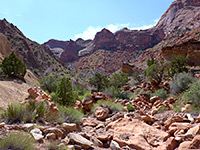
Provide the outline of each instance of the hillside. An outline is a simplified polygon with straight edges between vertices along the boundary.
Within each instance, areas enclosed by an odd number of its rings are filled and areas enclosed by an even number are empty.
[[[10,51],[15,51],[15,52],[20,59],[26,64],[27,68],[31,70],[33,72],[39,77],[45,76],[51,74],[56,74],[60,72],[64,72],[67,68],[60,60],[55,57],[49,48],[43,45],[41,45],[33,41],[32,41],[26,37],[24,35],[18,28],[11,23],[10,23],[5,19],[1,20],[0,21],[0,60],[1,60],[6,56],[7,56],[12,52]]]

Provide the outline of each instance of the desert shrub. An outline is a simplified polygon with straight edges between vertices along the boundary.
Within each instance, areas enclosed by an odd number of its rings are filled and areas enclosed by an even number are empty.
[[[188,70],[186,66],[188,61],[188,59],[182,56],[177,56],[179,57],[175,57],[170,63],[170,65],[168,70],[168,74],[171,78],[172,77],[176,74],[183,72],[187,72]]]
[[[73,91],[75,99],[77,99],[82,100],[82,99],[90,96],[90,90],[89,90],[82,85],[81,84],[77,84],[77,85],[73,87]]]
[[[126,105],[129,112],[131,112],[135,111],[135,109],[133,105],[129,103],[129,104]]]
[[[157,90],[153,93],[151,93],[151,97],[155,96],[159,96],[159,98],[164,99],[168,96],[167,92],[163,89],[158,89],[160,90]]]
[[[147,64],[149,67],[157,62],[156,61],[153,57],[151,59],[147,59]]]
[[[101,106],[108,108],[111,112],[125,111],[125,108],[119,103],[115,103],[110,101],[102,100],[98,100],[100,101],[96,101],[98,102],[94,104],[93,105],[91,112],[94,112],[95,108]]]
[[[112,86],[111,86],[107,88],[102,92],[108,95],[113,99],[129,99],[129,92],[125,91],[127,92],[122,92],[122,89],[120,88],[115,88]]]
[[[90,85],[95,87],[99,93],[100,90],[101,91],[102,91],[109,86],[109,83],[108,76],[97,72],[93,77],[89,79],[89,83]]]
[[[23,132],[19,132],[15,133],[11,133],[6,136],[2,139],[0,141],[0,149],[5,150],[34,150],[35,148],[34,149],[34,144],[35,140],[28,134]]]
[[[47,111],[47,110],[44,103],[42,102],[37,104],[33,101],[29,101],[29,103],[24,105],[19,103],[9,105],[7,109],[1,114],[1,116],[4,120],[5,122],[10,123],[22,123],[33,122],[37,119],[43,118]]]
[[[190,102],[193,107],[195,110],[199,110],[200,108],[200,81],[196,81],[198,82],[194,82],[193,85],[192,83],[189,89],[182,94],[182,100],[187,103],[188,102]]]
[[[74,96],[73,94],[72,83],[69,78],[67,78],[63,77],[59,83],[56,91],[57,102],[60,104],[65,105],[73,105],[75,102]]]
[[[59,110],[59,113],[57,118],[57,122],[59,123],[68,122],[75,123],[79,123],[83,117],[83,113],[82,112],[78,110],[73,108],[74,107],[66,107],[61,105],[57,105]]]
[[[132,74],[132,79],[134,80],[134,84],[137,85],[141,84],[144,80],[145,79],[144,74],[144,72],[139,70],[135,69],[133,73]]]
[[[128,82],[128,74],[127,73],[123,73],[124,72],[117,74],[118,73],[114,73],[110,79],[110,85],[114,87],[116,89],[120,88],[127,84]]]
[[[26,73],[26,65],[16,56],[14,52],[12,52],[7,58],[6,56],[2,62],[1,67],[5,76],[10,77],[16,77],[22,79],[23,79]]]
[[[170,84],[170,92],[174,95],[180,94],[181,93],[189,88],[189,85],[196,81],[196,79],[189,73],[178,73],[180,74],[175,74],[173,78],[174,79]]]
[[[39,79],[40,86],[44,91],[48,91],[49,93],[56,92],[56,91],[58,84],[58,83],[60,79],[57,75],[50,75],[46,77],[45,77],[40,80]]]
[[[58,142],[54,141],[50,141],[50,142],[47,147],[48,149],[49,150],[67,150],[67,147],[64,145],[60,146]]]

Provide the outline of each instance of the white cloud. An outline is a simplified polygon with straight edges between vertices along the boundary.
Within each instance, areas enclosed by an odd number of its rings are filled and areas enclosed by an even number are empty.
[[[120,29],[124,27],[128,27],[130,25],[128,24],[112,24],[108,25],[104,27],[99,27],[101,26],[94,27],[90,26],[82,33],[75,35],[74,38],[75,40],[79,38],[81,38],[85,40],[89,39],[93,39],[96,33],[100,31],[104,28],[108,29],[109,30],[114,33],[115,32]]]
[[[154,23],[149,25],[145,25],[138,27],[134,27],[130,29],[134,30],[143,30],[148,29],[153,27],[158,23],[159,19],[157,19],[153,20]]]
[[[96,33],[100,31],[104,28],[108,29],[109,30],[114,33],[115,32],[125,27],[129,28],[133,30],[142,30],[150,28],[156,25],[159,20],[160,19],[156,19],[152,21],[155,22],[149,25],[145,25],[138,27],[131,27],[130,23],[124,24],[110,24],[106,26],[103,27],[99,26],[96,27],[90,26],[83,32],[79,34],[76,34],[73,39],[76,40],[76,39],[81,38],[85,40],[89,39],[93,39],[95,37]]]

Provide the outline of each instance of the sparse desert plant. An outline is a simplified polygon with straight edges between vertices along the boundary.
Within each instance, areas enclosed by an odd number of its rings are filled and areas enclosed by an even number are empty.
[[[33,122],[37,119],[40,119],[46,115],[47,110],[45,106],[44,102],[39,103],[37,104],[33,101],[29,101],[29,103],[27,104],[22,104],[18,103],[9,105],[7,109],[1,114],[1,116],[5,122],[12,124],[13,123],[22,123]]]
[[[160,89],[158,90],[157,90],[153,93],[151,93],[151,97],[156,96],[157,96],[161,99],[163,99],[167,98],[168,94],[167,93],[164,89]]]
[[[180,74],[175,74],[173,78],[174,79],[170,84],[170,92],[174,95],[180,94],[181,93],[189,88],[190,84],[194,83],[197,80],[191,75],[193,74],[187,73],[178,73]]]
[[[182,95],[182,99],[185,103],[190,102],[194,109],[195,110],[199,110],[200,108],[200,81],[196,81],[198,82],[194,82],[193,85],[192,83],[189,89],[185,91]]]
[[[74,107],[66,107],[61,105],[57,105],[59,110],[59,114],[58,115],[57,120],[59,123],[68,122],[75,123],[79,123],[83,117],[83,113],[82,112],[78,110],[73,108]]]
[[[135,109],[133,105],[129,103],[129,104],[126,105],[129,112],[131,112],[135,111]]]
[[[108,108],[111,112],[125,111],[125,108],[119,103],[115,103],[110,101],[102,100],[98,100],[100,101],[96,101],[98,102],[94,104],[93,105],[91,112],[94,112],[95,108],[101,106]]]
[[[3,150],[34,150],[35,148],[34,149],[34,144],[35,140],[27,133],[23,132],[19,132],[15,133],[11,133],[7,135],[2,139],[0,141],[0,149]]]
[[[46,77],[45,77],[40,80],[39,79],[40,86],[44,91],[48,91],[49,93],[56,92],[56,91],[58,84],[58,83],[60,79],[57,75],[50,75]]]
[[[65,145],[61,145],[61,147],[57,141],[50,141],[50,142],[47,147],[48,149],[49,150],[67,150],[67,147]]]

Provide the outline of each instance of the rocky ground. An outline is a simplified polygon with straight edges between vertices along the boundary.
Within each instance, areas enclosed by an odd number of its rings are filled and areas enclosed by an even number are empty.
[[[84,118],[79,124],[65,122],[61,124],[55,123],[48,123],[48,122],[41,124],[37,123],[15,124],[6,124],[3,122],[0,123],[0,131],[1,139],[5,134],[20,131],[29,132],[35,139],[37,141],[36,146],[39,149],[47,149],[46,145],[47,145],[53,141],[57,141],[59,145],[67,145],[69,150],[78,149],[105,149],[118,150],[122,149],[127,150],[171,150],[178,149],[176,150],[200,149],[200,116],[197,114],[190,114],[190,106],[186,105],[182,110],[182,112],[175,112],[172,107],[176,99],[172,98],[168,98],[167,100],[160,100],[158,96],[150,98],[144,95],[140,95],[130,101],[122,100],[118,100],[114,101],[123,105],[126,111],[112,112],[107,108],[103,106],[96,107],[92,115],[87,113],[91,108],[92,104],[99,100],[104,99],[108,101],[113,101],[110,97],[102,93],[93,93],[90,98],[79,101],[76,102],[76,109],[82,108],[85,112]],[[32,88],[28,90],[28,92],[32,98],[33,96],[37,102],[38,101],[51,98],[45,92],[37,88]],[[58,110],[55,104],[49,101],[50,106],[48,111],[56,113]],[[135,107],[135,111],[128,112],[127,108],[127,104],[131,104]],[[127,87],[123,89],[133,91],[133,88]],[[165,107],[165,111],[158,108]],[[153,88],[150,85],[149,88]]]

